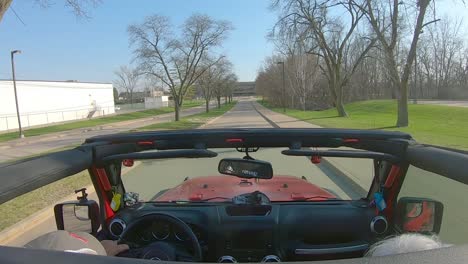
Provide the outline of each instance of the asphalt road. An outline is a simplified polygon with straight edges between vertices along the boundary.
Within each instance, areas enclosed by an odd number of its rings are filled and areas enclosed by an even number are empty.
[[[417,103],[420,104],[425,104],[440,105],[458,107],[468,107],[468,101],[463,101],[445,100],[418,100]],[[410,100],[410,103],[412,103],[412,100]]]

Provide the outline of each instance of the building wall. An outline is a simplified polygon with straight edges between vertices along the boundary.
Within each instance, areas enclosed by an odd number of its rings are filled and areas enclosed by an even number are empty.
[[[237,82],[235,88],[233,92],[233,96],[252,96],[256,94],[255,83],[256,82]]]
[[[17,81],[17,88],[19,108],[21,119],[21,123],[24,128],[28,127],[72,120],[85,119],[89,117],[96,117],[115,113],[114,105],[113,90],[112,84],[94,83],[64,82],[34,81]],[[0,131],[10,130],[14,130],[18,128],[13,85],[12,81],[0,81]]]
[[[145,97],[144,100],[145,109],[159,108],[164,107],[168,107],[169,105],[169,103],[168,96],[157,96],[153,97]]]

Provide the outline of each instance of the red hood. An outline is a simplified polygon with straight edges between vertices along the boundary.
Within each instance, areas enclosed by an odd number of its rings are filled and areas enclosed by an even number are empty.
[[[227,199],[211,199],[217,197],[231,198],[237,195],[259,191],[267,195],[271,201],[291,201],[308,199],[310,201],[320,201],[337,198],[332,194],[325,190],[305,180],[291,176],[275,176],[271,179],[267,180],[257,180],[252,179],[246,180],[231,176],[206,176],[190,179],[175,187],[167,191],[153,201],[161,201],[168,202],[177,200],[198,201],[208,199],[213,202],[220,201],[224,201]]]

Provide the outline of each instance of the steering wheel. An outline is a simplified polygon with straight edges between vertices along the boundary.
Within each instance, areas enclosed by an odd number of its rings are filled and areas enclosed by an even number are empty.
[[[130,235],[135,233],[135,229],[143,224],[141,223],[156,221],[164,221],[169,223],[179,229],[189,237],[188,241],[192,242],[191,243],[191,248],[195,254],[191,257],[194,262],[200,262],[202,259],[202,251],[201,246],[196,236],[190,227],[184,222],[178,218],[174,216],[168,214],[162,213],[153,213],[151,214],[145,215],[130,223],[120,236],[119,243],[134,244],[128,239],[132,236]],[[144,254],[143,257],[148,256],[152,254]]]

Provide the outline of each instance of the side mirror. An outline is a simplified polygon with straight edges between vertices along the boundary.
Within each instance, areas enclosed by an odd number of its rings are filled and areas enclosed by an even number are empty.
[[[257,160],[240,159],[232,158],[225,158],[220,161],[218,167],[218,172],[222,174],[237,176],[237,177],[251,179],[251,178],[258,179],[271,179],[273,176],[273,171],[272,166],[269,162]]]
[[[399,200],[397,207],[396,224],[397,228],[404,232],[434,233],[438,234],[440,231],[443,213],[443,203],[434,200],[422,198],[416,198],[404,197]]]
[[[96,235],[100,225],[99,216],[99,207],[96,201],[87,199],[86,196],[85,190],[78,190],[83,192],[83,197],[78,197],[78,201],[71,201],[58,204],[54,205],[54,211],[57,228],[59,230],[64,230],[76,232],[85,232]]]

